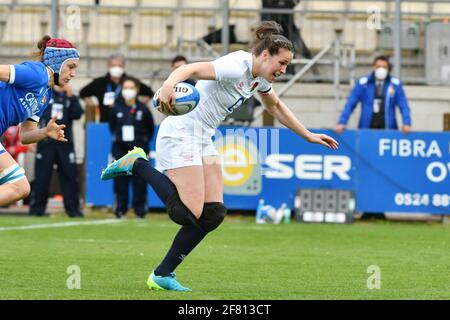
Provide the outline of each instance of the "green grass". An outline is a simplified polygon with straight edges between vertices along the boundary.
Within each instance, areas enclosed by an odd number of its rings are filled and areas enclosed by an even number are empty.
[[[142,221],[131,219],[111,224],[25,230],[0,230],[0,299],[450,299],[450,226],[436,223],[372,222],[347,225],[303,224],[293,223],[289,225],[256,225],[250,217],[228,217],[223,225],[209,236],[191,253],[177,270],[177,277],[182,284],[193,289],[191,293],[153,292],[146,289],[146,280],[150,272],[162,259],[179,227],[162,215],[153,215]],[[94,218],[73,220],[62,217],[41,218],[0,216],[0,227],[22,226],[43,223],[56,223],[68,221],[88,221]],[[67,269],[71,264],[81,267],[81,290],[69,290],[66,285]],[[381,271],[381,290],[368,290],[366,283],[370,275],[366,269],[371,265],[377,265]]]

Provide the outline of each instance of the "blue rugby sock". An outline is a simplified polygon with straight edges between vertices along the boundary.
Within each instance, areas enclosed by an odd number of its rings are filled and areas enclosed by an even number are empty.
[[[167,205],[167,201],[169,197],[177,193],[176,186],[172,183],[168,177],[157,170],[151,166],[149,162],[144,159],[140,158],[135,161],[133,166],[132,173],[138,175],[148,183],[153,189],[164,204]]]
[[[206,232],[194,225],[186,225],[181,227],[174,239],[174,240],[168,252],[165,257],[161,263],[155,270],[155,275],[160,276],[166,276],[173,272],[177,267],[184,259],[202,240],[206,236],[207,232]]]

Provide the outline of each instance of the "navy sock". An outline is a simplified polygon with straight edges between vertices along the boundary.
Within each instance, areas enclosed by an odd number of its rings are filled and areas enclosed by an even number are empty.
[[[173,272],[176,268],[193,249],[200,243],[202,239],[206,236],[207,232],[201,229],[194,225],[186,225],[181,227],[174,239],[174,240],[168,252],[165,257],[161,263],[155,270],[155,275],[162,276],[166,276]]]
[[[137,174],[149,184],[150,184],[153,189],[164,204],[167,205],[167,201],[170,196],[177,193],[176,186],[172,183],[168,177],[157,170],[151,166],[147,160],[140,158],[134,162],[132,170],[133,174]]]

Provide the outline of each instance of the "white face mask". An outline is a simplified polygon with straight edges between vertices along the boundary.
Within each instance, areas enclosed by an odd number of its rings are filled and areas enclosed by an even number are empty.
[[[124,71],[125,70],[121,67],[117,66],[114,66],[109,69],[109,73],[112,77],[119,78],[123,75]]]
[[[377,80],[385,80],[388,74],[388,70],[386,68],[380,67],[376,69],[375,70],[375,76]]]
[[[137,95],[137,91],[134,89],[122,89],[122,95],[123,97],[126,101],[134,99]]]

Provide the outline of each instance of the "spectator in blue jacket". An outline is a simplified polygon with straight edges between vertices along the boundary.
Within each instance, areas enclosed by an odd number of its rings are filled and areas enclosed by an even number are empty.
[[[401,129],[405,134],[411,131],[411,126],[410,109],[400,80],[390,75],[391,67],[389,60],[386,56],[379,56],[374,59],[373,66],[373,72],[369,75],[358,79],[349,97],[336,127],[336,131],[340,133],[344,130],[351,114],[360,101],[362,108],[358,128],[363,129],[371,128],[372,129],[398,129],[396,117],[395,107],[398,106],[402,115],[403,121],[403,125]]]

